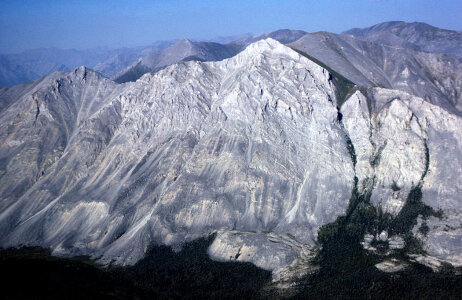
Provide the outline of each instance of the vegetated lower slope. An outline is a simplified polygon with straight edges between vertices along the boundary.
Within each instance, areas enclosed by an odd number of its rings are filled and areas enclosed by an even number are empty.
[[[243,298],[248,299],[262,298],[269,295],[264,288],[271,282],[271,272],[262,270],[249,263],[216,262],[209,258],[206,251],[212,240],[212,236],[185,244],[181,251],[173,252],[171,248],[164,246],[153,246],[147,252],[146,256],[135,265],[130,267],[108,267],[104,268],[86,257],[68,258],[59,258],[51,255],[49,250],[38,248],[29,248],[0,250],[0,273],[4,279],[3,284],[2,296],[7,299],[28,298],[54,298],[77,299],[85,298],[114,299],[136,299],[207,298]]]
[[[4,283],[3,296],[7,298],[55,298],[78,299],[91,297],[118,299],[137,298],[142,299],[187,297],[210,298],[218,297],[263,299],[285,297],[306,299],[314,297],[352,299],[397,299],[408,298],[431,299],[457,299],[462,292],[462,277],[452,274],[451,269],[436,273],[424,266],[416,264],[398,274],[390,274],[379,271],[373,265],[381,260],[375,255],[369,253],[361,247],[354,233],[344,230],[349,227],[342,224],[332,236],[322,236],[323,248],[316,261],[321,265],[320,270],[298,281],[296,290],[276,290],[271,284],[271,274],[248,263],[232,262],[224,263],[210,260],[207,254],[207,248],[213,240],[213,236],[187,243],[178,254],[164,246],[153,246],[147,253],[145,258],[132,267],[101,267],[87,257],[63,258],[52,256],[49,250],[38,248],[28,248],[0,250],[0,274],[4,275]],[[367,219],[350,218],[349,222],[361,226],[360,222],[367,224]]]
[[[346,215],[339,217],[336,221],[321,228],[319,232],[318,240],[323,247],[313,262],[320,265],[319,270],[305,277],[298,282],[298,292],[294,298],[312,298],[373,299],[401,299],[405,298],[432,299],[457,299],[462,291],[462,279],[460,275],[461,269],[456,269],[447,264],[439,272],[435,272],[430,268],[414,262],[409,262],[405,269],[389,273],[378,270],[376,266],[385,259],[400,261],[408,261],[408,253],[423,253],[422,244],[412,235],[412,229],[417,223],[418,216],[435,216],[442,217],[436,211],[422,202],[421,186],[417,186],[410,192],[405,205],[397,216],[393,216],[372,205],[370,200],[371,194],[367,192],[363,193],[359,192],[356,180]],[[405,236],[406,245],[403,249],[393,250],[390,258],[387,242],[376,242],[377,251],[369,251],[360,245],[365,234],[373,232],[380,232],[388,229],[390,234],[401,234]]]

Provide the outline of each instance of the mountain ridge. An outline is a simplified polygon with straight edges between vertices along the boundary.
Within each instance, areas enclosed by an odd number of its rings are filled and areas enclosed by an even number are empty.
[[[350,34],[359,38],[371,41],[379,41],[384,44],[409,48],[415,50],[433,53],[443,53],[462,58],[462,32],[458,31],[443,29],[421,22],[405,23],[407,22],[386,22],[362,29],[356,28],[343,32],[346,34]]]

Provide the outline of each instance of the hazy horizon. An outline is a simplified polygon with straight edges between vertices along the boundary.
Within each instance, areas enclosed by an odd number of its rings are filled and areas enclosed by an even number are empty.
[[[462,25],[459,15],[462,10],[461,1],[448,0],[444,1],[354,0],[347,3],[335,0],[317,1],[265,1],[261,0],[247,1],[149,1],[145,0],[141,1],[86,1],[15,1],[7,0],[0,2],[0,53],[14,53],[41,48],[75,49],[79,50],[103,47],[113,48],[147,46],[157,41],[187,38],[198,40],[207,40],[223,37],[242,35],[249,33],[258,34],[283,29],[297,29],[309,32],[324,31],[339,33],[355,27],[368,27],[378,23],[389,21],[424,22],[437,27],[461,31]]]

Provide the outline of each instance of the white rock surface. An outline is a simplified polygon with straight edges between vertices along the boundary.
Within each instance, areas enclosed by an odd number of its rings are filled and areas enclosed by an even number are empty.
[[[375,265],[376,268],[383,272],[392,273],[398,272],[404,270],[408,265],[405,263],[399,260],[395,259],[389,259],[391,260],[386,260],[382,262]]]
[[[384,242],[387,241],[388,237],[388,235],[387,231],[382,231],[378,237],[378,241],[379,240]]]
[[[335,91],[327,71],[289,48],[269,38],[253,44],[232,59],[211,63],[191,62],[174,65],[152,75],[148,73],[135,83],[113,86],[109,97],[98,91],[98,83],[77,85],[80,76],[70,74],[69,81],[61,83],[61,89],[73,88],[75,94],[104,96],[104,102],[97,105],[89,103],[66,114],[74,116],[64,127],[67,138],[58,152],[28,186],[24,193],[1,203],[0,224],[5,230],[0,235],[2,245],[34,244],[52,248],[61,255],[90,254],[106,262],[113,260],[121,264],[132,264],[141,258],[150,243],[176,245],[211,233],[220,228],[224,228],[217,238],[214,257],[224,259],[235,253],[236,241],[227,231],[271,231],[277,236],[293,236],[297,241],[280,246],[268,240],[267,235],[247,234],[242,237],[243,244],[261,254],[241,257],[267,269],[282,270],[301,258],[303,251],[297,247],[314,248],[319,227],[332,221],[345,212],[353,185],[354,169],[346,144],[345,133],[337,118]],[[31,164],[37,161],[32,157],[23,158],[24,164],[17,164],[15,156],[5,156],[8,160],[6,171],[15,163],[17,177],[27,173]],[[21,97],[13,105],[32,106],[23,116],[32,124],[37,116],[33,98]],[[12,126],[19,111],[12,108],[1,114],[3,126]],[[53,105],[65,107],[68,100],[57,88]],[[59,119],[44,108],[39,111],[37,120]],[[39,105],[48,94],[45,87],[33,91]],[[12,128],[30,133],[32,126],[20,123]],[[2,129],[6,140],[20,140]],[[9,185],[18,180],[10,176],[2,176]],[[50,125],[48,121],[41,124],[43,133]],[[56,153],[51,144],[49,152]]]
[[[434,271],[438,271],[441,269],[442,265],[440,261],[434,257],[433,257],[426,255],[418,255],[412,254],[410,255],[409,255],[412,259],[414,261],[422,264],[430,268]]]
[[[426,236],[418,234],[417,228],[412,232],[423,241],[425,250],[432,256],[457,266],[462,266],[462,226],[461,222],[462,202],[460,186],[462,186],[462,135],[458,128],[462,128],[462,118],[440,107],[429,103],[420,98],[400,91],[375,88],[370,92],[372,114],[370,119],[371,129],[370,139],[374,154],[369,157],[370,164],[367,163],[367,154],[371,153],[369,144],[366,138],[367,130],[355,128],[351,124],[357,119],[364,124],[368,122],[363,113],[359,116],[351,111],[366,110],[358,106],[360,99],[359,92],[350,97],[342,107],[345,127],[358,155],[356,173],[360,182],[367,182],[366,173],[374,180],[371,202],[383,210],[396,216],[404,205],[411,188],[422,183],[423,203],[442,213],[442,218],[431,217],[427,222],[430,230]],[[429,161],[427,165],[427,152]]]
[[[405,246],[405,242],[403,238],[399,236],[393,235],[395,236],[391,236],[388,240],[390,250],[391,249],[403,249]]]

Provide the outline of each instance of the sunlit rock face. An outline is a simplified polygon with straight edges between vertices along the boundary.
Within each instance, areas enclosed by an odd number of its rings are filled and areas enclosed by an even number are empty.
[[[54,73],[33,83],[0,91],[0,135],[3,142],[0,148],[0,244],[5,247],[24,244],[50,247],[58,255],[92,255],[104,263],[133,264],[140,259],[152,243],[179,246],[184,242],[216,232],[216,238],[208,252],[213,259],[248,261],[273,272],[275,279],[304,275],[310,271],[309,262],[318,247],[316,240],[319,228],[345,214],[357,176],[359,192],[371,192],[371,203],[394,216],[401,211],[412,188],[421,184],[424,204],[443,211],[444,218],[419,219],[414,231],[429,254],[442,261],[461,265],[460,183],[462,177],[461,118],[442,107],[402,91],[380,88],[354,89],[347,99],[337,99],[339,87],[329,72],[302,55],[272,39],[257,41],[234,57],[216,62],[184,62],[172,65],[154,74],[146,74],[135,82],[117,84],[86,68],[79,68],[69,73]],[[424,222],[429,226],[429,234],[420,236],[418,229]]]
[[[438,259],[458,266],[462,266],[462,225],[461,221],[462,205],[461,193],[462,175],[462,136],[460,132],[462,119],[440,107],[429,103],[420,98],[400,91],[375,88],[369,92],[368,99],[359,91],[350,97],[342,107],[343,122],[357,153],[356,173],[361,188],[372,188],[371,202],[384,211],[396,216],[402,209],[412,188],[422,185],[422,202],[441,214],[441,218],[433,216],[423,220],[420,216],[413,231],[415,236],[423,241],[424,250],[430,255]],[[418,229],[425,224],[430,232],[422,234]],[[366,100],[370,102],[367,110]],[[364,127],[368,122],[370,127]]]
[[[261,259],[256,256],[245,258],[267,269],[277,269],[292,262],[300,251],[287,247],[273,247],[262,232],[270,231],[277,235],[293,235],[296,243],[313,247],[319,226],[333,221],[345,212],[353,185],[353,164],[346,145],[346,136],[338,119],[334,87],[327,71],[274,40],[268,39],[253,44],[237,56],[227,60],[211,63],[191,62],[174,65],[153,75],[147,74],[135,83],[117,85],[103,78],[98,82],[88,82],[98,74],[81,68],[70,74],[54,74],[45,85],[33,89],[30,94],[20,98],[2,114],[2,125],[11,127],[1,132],[9,142],[4,145],[5,171],[21,175],[36,171],[21,195],[4,192],[0,222],[6,230],[1,233],[2,245],[36,244],[52,248],[62,255],[84,253],[100,256],[103,262],[114,260],[122,264],[132,264],[141,258],[150,243],[176,244],[208,234],[220,228],[244,232],[253,231],[258,233],[246,236],[255,247],[265,247],[275,255],[288,255],[286,260]],[[12,176],[3,175],[4,186],[13,185],[18,181]],[[23,154],[21,150],[50,156],[45,158]],[[36,132],[55,132],[58,141],[49,141],[51,135]],[[34,150],[45,143],[47,151]],[[26,121],[14,123],[20,114]],[[230,249],[221,249],[227,259]],[[13,147],[20,155],[10,155]]]

